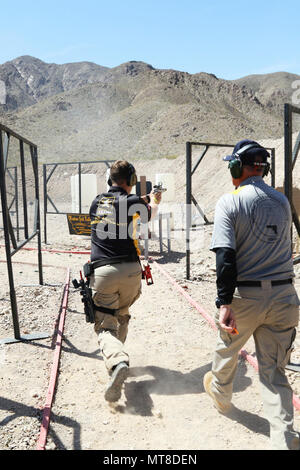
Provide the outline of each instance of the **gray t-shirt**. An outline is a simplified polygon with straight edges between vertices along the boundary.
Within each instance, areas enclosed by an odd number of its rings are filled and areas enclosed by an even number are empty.
[[[266,184],[260,176],[254,176],[243,181],[239,187],[231,193],[224,195],[218,200],[215,211],[214,228],[210,250],[220,247],[227,247],[236,251],[238,281],[253,280],[280,280],[294,277],[291,241],[291,229],[292,217],[289,203],[286,196]]]

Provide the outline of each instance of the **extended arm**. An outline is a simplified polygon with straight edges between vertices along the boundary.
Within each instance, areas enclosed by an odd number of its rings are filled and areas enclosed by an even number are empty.
[[[142,196],[142,199],[144,199],[150,207],[151,209],[151,219],[154,219],[157,214],[158,210],[158,205],[160,204],[162,196],[162,194],[161,192],[155,193],[153,191],[149,194],[151,195]]]

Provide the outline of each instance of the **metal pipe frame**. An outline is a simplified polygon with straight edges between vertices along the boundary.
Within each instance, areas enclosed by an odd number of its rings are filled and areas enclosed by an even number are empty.
[[[17,253],[20,249],[36,236],[38,237],[38,254],[39,276],[40,285],[43,285],[42,264],[42,259],[40,237],[39,193],[38,184],[38,169],[37,146],[13,131],[0,124],[0,184],[2,212],[7,266],[10,291],[10,296],[14,333],[14,338],[0,340],[0,344],[11,343],[21,341],[28,341],[32,339],[44,338],[49,337],[49,333],[37,333],[33,335],[29,335],[21,336],[19,324],[17,304],[14,283],[14,278],[12,264],[12,256]],[[14,233],[7,202],[6,177],[9,146],[9,141],[11,136],[19,140],[19,152],[21,170],[24,216],[24,232],[25,238],[22,243],[17,244]],[[34,225],[34,231],[29,236],[28,222],[26,184],[24,150],[24,144],[29,145],[31,156],[31,162],[35,179],[35,191],[36,205]],[[15,183],[17,187],[17,174],[15,171]],[[11,243],[14,247],[11,251]],[[17,231],[17,239],[19,237]],[[19,228],[17,223],[17,230]]]
[[[235,145],[204,142],[194,142],[188,141],[186,144],[186,279],[190,280],[190,261],[191,257],[190,246],[190,231],[192,227],[196,227],[192,223],[191,205],[194,204],[199,213],[203,219],[205,225],[212,224],[207,218],[192,193],[192,178],[210,147],[217,147],[234,148]],[[270,151],[271,155],[271,167],[270,171],[271,175],[271,185],[275,188],[275,148],[270,148],[266,147],[266,149]],[[204,146],[204,150],[193,168],[192,167],[192,150],[193,146]],[[300,141],[299,146],[300,148]]]
[[[43,189],[44,211],[44,243],[47,244],[47,214],[58,215],[56,214],[65,215],[69,212],[59,211],[50,197],[48,193],[48,183],[57,167],[63,165],[78,165],[78,177],[79,181],[78,188],[79,213],[81,213],[82,207],[82,186],[81,181],[82,169],[82,165],[89,164],[97,164],[102,163],[106,164],[107,168],[110,168],[110,164],[116,160],[102,160],[98,161],[60,162],[43,164]],[[48,211],[48,200],[54,209],[55,212]],[[53,167],[47,176],[47,167]]]
[[[154,231],[153,227],[155,222],[158,221],[159,239],[160,252],[162,255],[164,246],[163,239],[163,220],[166,220],[167,238],[167,243],[166,247],[169,254],[171,251],[171,228],[170,221],[171,215],[170,211],[165,213],[160,213],[153,219],[146,223],[141,224],[142,230],[146,235],[142,240],[144,241],[144,256],[147,261],[149,257],[149,239],[148,235],[149,229],[149,224],[152,227],[150,232]]]
[[[291,208],[293,222],[299,237],[300,237],[300,225],[299,218],[293,203],[293,170],[299,153],[300,147],[300,131],[297,137],[294,148],[293,147],[292,139],[293,129],[293,114],[300,114],[300,109],[286,102],[284,105],[284,161],[284,192],[289,201]],[[292,242],[292,229],[291,231],[291,244]]]
[[[9,214],[7,204],[6,184],[5,179],[6,155],[4,155],[3,138],[3,133],[0,127],[0,185],[1,195],[2,213],[6,254],[8,277],[10,289],[10,298],[13,321],[14,332],[15,338],[20,339],[20,331],[18,317],[16,295],[14,287],[14,281],[12,265],[10,246],[9,225]]]
[[[286,102],[284,105],[284,163],[284,192],[289,201],[291,209],[293,222],[299,237],[300,237],[300,226],[299,217],[293,203],[293,172],[300,148],[300,131],[297,138],[293,149],[292,135],[293,133],[293,114],[300,114],[300,109]],[[300,365],[289,362],[286,369],[296,372],[300,372]],[[300,260],[300,256],[296,256],[293,261],[293,265],[299,264]],[[291,246],[292,244],[292,237],[293,233],[291,227]]]
[[[40,285],[43,285],[43,280],[42,257],[41,234],[40,204],[39,189],[38,159],[37,147],[30,146],[30,150],[33,168],[34,169],[35,187],[35,214],[34,221],[35,219],[34,227],[36,231],[37,235],[38,243],[38,255],[39,277],[39,281]]]
[[[8,211],[14,213],[16,216],[16,225],[17,241],[19,241],[19,232],[20,228],[19,223],[19,210],[18,189],[18,170],[16,166],[12,167],[7,167],[6,170],[8,175],[13,183],[14,187],[14,192],[13,197],[8,207]]]
[[[171,213],[167,212],[165,213],[159,213],[158,216],[159,233],[160,253],[163,253],[163,245],[164,247],[163,240],[163,222],[164,218],[166,220],[167,234],[167,250],[169,254],[171,250],[171,236],[170,223]]]

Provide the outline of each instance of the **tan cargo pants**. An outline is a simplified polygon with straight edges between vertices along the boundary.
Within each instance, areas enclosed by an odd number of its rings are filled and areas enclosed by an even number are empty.
[[[294,286],[290,284],[279,286],[271,286],[270,282],[264,280],[263,287],[238,287],[232,302],[232,308],[235,314],[239,335],[231,335],[219,328],[217,344],[213,360],[212,370],[213,376],[212,389],[219,401],[226,403],[231,402],[233,381],[236,370],[239,352],[253,333],[255,342],[265,417],[270,422],[270,435],[272,447],[276,449],[300,449],[299,434],[293,430],[293,417],[292,390],[285,375],[285,367],[288,363],[299,317],[299,300]],[[218,325],[218,312],[215,319]]]
[[[129,364],[129,357],[124,348],[124,343],[126,339],[128,330],[128,324],[130,319],[129,308],[139,297],[141,293],[141,285],[142,271],[139,262],[127,262],[103,266],[96,269],[90,280],[90,286],[93,292],[93,300],[96,305],[118,310],[118,314],[114,316],[96,311],[95,314],[95,324],[94,329],[98,336],[98,341],[104,358],[105,364],[109,372],[115,366],[123,361]]]

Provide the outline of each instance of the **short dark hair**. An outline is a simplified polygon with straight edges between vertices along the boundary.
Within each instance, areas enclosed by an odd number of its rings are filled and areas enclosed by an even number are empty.
[[[252,169],[253,170],[253,174],[255,174],[259,175],[260,173],[263,175],[265,171],[265,167],[263,166],[255,165],[255,163],[261,163],[266,164],[266,159],[263,155],[259,154],[254,155],[249,157],[245,157],[245,158],[242,164],[243,167],[247,167]]]
[[[255,165],[256,161],[258,163],[266,163],[266,161],[262,155],[254,155],[256,156],[244,157],[244,159],[242,161],[242,166],[245,167],[250,167],[254,169],[255,168],[257,173],[258,172],[260,168],[263,172],[263,166],[259,166],[261,167]]]
[[[124,160],[118,160],[111,165],[110,170],[110,176],[111,180],[115,183],[120,184],[127,182],[127,181],[130,176],[130,163]]]
[[[267,158],[265,154],[261,152],[258,152],[258,153],[250,155],[241,156],[242,165],[245,166],[254,166],[254,162],[262,162],[266,163],[267,162]]]

